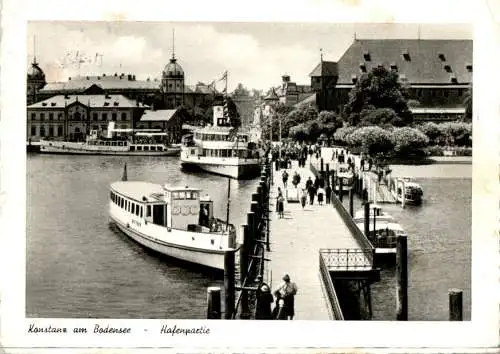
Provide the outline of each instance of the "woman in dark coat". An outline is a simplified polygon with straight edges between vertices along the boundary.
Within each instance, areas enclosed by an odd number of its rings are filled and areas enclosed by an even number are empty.
[[[274,299],[270,289],[267,284],[262,284],[257,290],[256,295],[257,299],[257,303],[255,317],[256,320],[268,320],[272,319],[272,315],[271,304],[273,303]]]

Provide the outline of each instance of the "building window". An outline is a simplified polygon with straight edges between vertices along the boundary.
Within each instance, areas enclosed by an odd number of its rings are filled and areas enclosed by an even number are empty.
[[[63,113],[58,113],[58,118],[59,120],[63,120]]]
[[[64,135],[63,134],[63,128],[62,126],[58,126],[58,131],[57,135],[60,136]]]
[[[31,129],[31,136],[36,136],[36,126],[32,126]]]
[[[54,114],[53,113],[49,113],[49,119],[51,122],[54,118]]]
[[[31,113],[31,120],[36,120],[36,114],[35,113]]]
[[[40,135],[41,137],[45,137],[45,130],[44,126],[40,126]]]
[[[107,113],[102,113],[101,119],[102,118],[101,120],[107,120]]]
[[[54,136],[54,131],[53,127],[49,127],[49,131],[48,136],[50,137]]]
[[[41,113],[40,116],[40,120],[43,121],[44,119],[44,113]]]
[[[117,114],[116,113],[112,113],[112,121],[116,121],[117,117]]]
[[[96,121],[98,120],[98,114],[97,113],[93,113],[93,120]]]
[[[121,112],[121,120],[126,120],[127,119],[127,115],[124,111],[122,114]]]
[[[363,55],[365,61],[371,61],[371,56],[369,52],[365,51]]]

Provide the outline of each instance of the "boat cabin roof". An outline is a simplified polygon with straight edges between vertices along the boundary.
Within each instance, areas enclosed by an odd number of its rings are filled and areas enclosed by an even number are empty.
[[[393,222],[383,221],[378,221],[375,226],[376,230],[383,230],[388,229],[394,231],[405,232],[401,225],[397,223]],[[360,228],[360,230],[364,230],[364,223],[357,223],[358,228]],[[370,223],[369,227],[370,231],[374,231],[373,224],[374,223]]]
[[[171,192],[188,191],[195,191],[199,193],[200,189],[186,186],[184,187],[172,187],[164,185],[164,186],[148,182],[138,181],[118,181],[111,184],[111,189],[116,192],[128,198],[141,202],[156,202],[165,200],[165,191]]]
[[[166,184],[162,187],[167,191],[171,192],[182,191],[198,191],[199,193],[200,189],[199,188],[195,188],[187,186],[182,187],[180,186],[167,186]]]
[[[128,198],[133,199],[140,202],[153,202],[162,200],[164,194],[164,190],[161,185],[151,183],[147,182],[137,181],[119,181],[111,184],[111,189],[116,192]]]

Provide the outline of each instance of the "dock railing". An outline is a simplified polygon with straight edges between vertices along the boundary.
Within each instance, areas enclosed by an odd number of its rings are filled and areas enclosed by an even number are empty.
[[[375,249],[371,242],[357,226],[354,222],[351,216],[340,201],[336,195],[332,191],[331,201],[334,207],[339,213],[344,222],[360,245],[364,249],[370,249],[372,252],[371,259],[373,263],[373,256]]]
[[[373,265],[373,253],[371,249],[320,249],[320,257],[323,261],[329,271],[348,271],[371,270]]]
[[[320,267],[320,274],[322,281],[327,297],[330,312],[334,320],[344,320],[344,316],[333,284],[328,267],[322,254],[320,249],[319,263]]]

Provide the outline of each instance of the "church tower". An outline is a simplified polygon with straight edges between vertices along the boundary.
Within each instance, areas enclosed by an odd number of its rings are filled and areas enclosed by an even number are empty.
[[[38,96],[38,91],[43,88],[46,84],[46,80],[45,75],[43,71],[39,66],[36,60],[36,48],[34,48],[35,53],[30,67],[27,72],[27,105],[35,103],[39,101]]]
[[[181,66],[177,63],[177,59],[175,57],[175,31],[173,34],[172,57],[169,62],[165,67],[162,74],[161,90],[163,97],[165,108],[170,109],[174,109],[184,104],[184,72]]]

